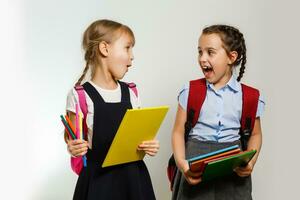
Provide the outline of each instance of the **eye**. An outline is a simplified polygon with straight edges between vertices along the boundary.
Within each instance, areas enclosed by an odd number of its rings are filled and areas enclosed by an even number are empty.
[[[214,51],[210,50],[208,50],[208,55],[210,55],[210,56],[214,54]]]
[[[198,54],[201,56],[203,53],[203,51],[202,50],[198,50]]]

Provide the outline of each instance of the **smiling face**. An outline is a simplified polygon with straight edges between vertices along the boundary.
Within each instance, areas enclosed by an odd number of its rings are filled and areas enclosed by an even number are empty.
[[[116,39],[113,43],[109,44],[108,51],[109,52],[107,58],[108,70],[112,76],[113,77],[117,80],[118,80],[122,79],[128,70],[128,69],[132,64],[132,60],[134,59],[133,54],[132,47],[133,49],[134,42],[132,38],[129,34],[123,33],[121,33],[120,37]]]
[[[232,74],[231,68],[230,64],[232,64],[234,59],[236,59],[235,56],[229,55],[224,48],[222,40],[218,34],[213,33],[211,34],[202,34],[199,39],[198,46],[198,53],[199,51],[198,60],[199,63],[206,80],[210,83],[214,84],[215,87],[221,87],[225,85],[229,80]]]

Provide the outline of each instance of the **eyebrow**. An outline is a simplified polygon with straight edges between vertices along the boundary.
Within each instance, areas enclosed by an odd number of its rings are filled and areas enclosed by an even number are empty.
[[[208,47],[204,49],[208,50],[218,50],[216,48],[210,47]],[[201,50],[201,48],[202,47],[198,46],[198,50]]]

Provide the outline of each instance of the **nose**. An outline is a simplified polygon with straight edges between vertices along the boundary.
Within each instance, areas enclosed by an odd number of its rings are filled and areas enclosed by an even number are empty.
[[[198,57],[198,61],[201,66],[205,65],[208,61],[208,58],[206,53],[201,54],[200,56],[200,53]]]
[[[134,60],[134,56],[132,52],[130,55],[130,60],[133,61]]]
[[[207,57],[205,53],[201,53],[203,54],[199,54],[198,58],[199,62],[205,62],[207,59]]]
[[[133,52],[132,48],[130,48],[129,55],[130,60],[132,61],[134,58]]]

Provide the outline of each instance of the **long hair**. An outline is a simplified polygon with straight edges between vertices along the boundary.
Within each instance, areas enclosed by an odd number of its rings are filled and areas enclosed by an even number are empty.
[[[91,72],[94,73],[94,68],[98,65],[99,61],[99,57],[100,55],[98,46],[100,42],[104,41],[108,43],[112,43],[113,42],[120,37],[121,34],[125,34],[129,35],[131,39],[133,44],[135,43],[135,38],[133,33],[131,29],[127,26],[115,21],[104,19],[98,20],[89,25],[83,34],[82,47],[85,53],[84,57],[86,64],[82,74],[78,80],[75,85],[80,85],[86,74],[90,66],[91,68]]]

